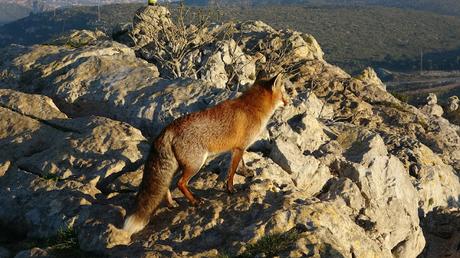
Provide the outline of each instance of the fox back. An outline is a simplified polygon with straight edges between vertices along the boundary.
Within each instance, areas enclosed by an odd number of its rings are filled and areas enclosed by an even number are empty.
[[[228,151],[234,148],[240,148],[245,149],[255,141],[260,133],[264,128],[277,107],[287,103],[287,100],[281,75],[270,80],[258,79],[253,86],[239,97],[235,99],[222,102],[215,106],[196,113],[192,113],[176,120],[165,130],[172,130],[176,136],[174,143],[176,149],[190,149],[195,146],[206,149],[209,153],[215,154]]]

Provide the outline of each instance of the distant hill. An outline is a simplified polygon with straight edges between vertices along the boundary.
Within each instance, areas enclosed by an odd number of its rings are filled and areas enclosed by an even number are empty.
[[[299,5],[297,4],[320,6],[318,5],[351,6],[361,5],[359,6],[373,5],[389,7],[407,8],[426,11],[434,12],[442,14],[455,15],[460,16],[460,0],[185,0],[186,3],[192,5],[199,5],[203,6],[210,5],[229,5],[233,6],[240,5],[246,6],[265,5]]]
[[[76,29],[90,29],[92,30],[97,28],[109,33],[113,26],[122,23],[131,22],[135,12],[143,4],[116,4],[114,5],[108,5],[101,8],[101,19],[99,22],[98,17],[97,7],[93,6],[75,6],[67,8],[58,9],[54,11],[45,12],[33,14],[23,19],[0,26],[0,48],[12,43],[27,45],[42,43],[65,32]]]
[[[428,12],[373,6],[356,6],[352,7],[340,6],[293,6],[259,6],[251,8],[230,7],[224,13],[226,19],[244,20],[245,19],[262,20],[278,28],[290,28],[312,34],[319,42],[323,48],[329,61],[338,64],[351,72],[356,72],[366,66],[383,67],[394,70],[418,70],[421,50],[423,52],[425,69],[436,70],[453,70],[460,69],[460,17],[440,15]]]
[[[0,2],[0,24],[3,24],[8,23],[25,17],[30,14],[31,9],[14,3],[4,3]]]
[[[96,5],[100,2],[102,4],[109,4],[126,3],[145,2],[142,0],[0,0],[0,3],[13,3],[30,8],[31,8],[35,5],[43,5],[55,7],[62,7],[74,5]]]
[[[223,20],[262,20],[278,28],[290,28],[312,34],[318,40],[326,54],[327,60],[338,65],[353,73],[357,72],[368,66],[379,67],[401,71],[413,71],[419,69],[420,50],[424,51],[424,69],[435,70],[460,70],[460,17],[439,15],[427,12],[373,6],[369,7],[319,6],[308,6],[257,6],[252,8],[236,7],[222,7]],[[57,10],[55,14],[51,12],[36,14],[9,24],[0,27],[0,47],[13,43],[28,45],[45,42],[51,38],[72,29],[100,29],[110,34],[112,27],[120,23],[131,22],[135,11],[145,4],[119,4],[104,6],[101,10],[101,20],[97,21],[97,8],[87,6],[75,7]],[[215,8],[206,9],[206,13],[213,13]]]
[[[334,4],[341,3],[339,2],[345,3],[349,2],[362,3],[373,5],[378,5],[390,7],[407,8],[426,11],[434,12],[442,14],[455,15],[460,16],[460,0],[362,0],[358,1],[352,0],[348,1],[344,0],[326,0],[326,2],[330,2]],[[314,0],[313,2],[323,2],[323,0]]]

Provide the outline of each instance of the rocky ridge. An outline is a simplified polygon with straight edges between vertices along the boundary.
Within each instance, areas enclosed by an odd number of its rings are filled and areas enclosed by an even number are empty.
[[[129,36],[134,42],[118,43],[99,32],[79,31],[49,44],[26,47],[14,45],[4,49],[0,61],[0,155],[0,230],[29,238],[49,238],[66,229],[74,230],[81,250],[118,257],[180,256],[211,257],[225,253],[262,255],[252,251],[251,246],[267,236],[291,233],[296,237],[277,255],[297,257],[416,257],[423,253],[427,258],[437,252],[439,242],[455,255],[456,234],[439,234],[436,226],[444,220],[458,222],[460,187],[460,128],[436,113],[414,107],[400,101],[390,94],[371,68],[355,78],[325,61],[321,48],[312,36],[289,30],[278,31],[259,21],[217,25],[202,34],[216,39],[207,42],[194,50],[180,64],[186,72],[179,78],[170,78],[171,74],[161,63],[151,43],[158,32],[151,24],[173,24],[167,9],[157,6],[140,9]],[[272,63],[289,74],[286,84],[292,103],[276,112],[262,136],[244,156],[248,173],[235,177],[236,194],[228,195],[223,189],[228,158],[219,157],[209,162],[192,182],[192,189],[206,201],[202,207],[190,207],[175,187],[172,195],[179,204],[175,209],[160,207],[145,230],[131,237],[121,230],[122,218],[133,199],[142,174],[143,161],[149,148],[148,141],[173,119],[236,96],[255,80],[255,72]],[[232,27],[232,38],[222,39],[213,34]]]

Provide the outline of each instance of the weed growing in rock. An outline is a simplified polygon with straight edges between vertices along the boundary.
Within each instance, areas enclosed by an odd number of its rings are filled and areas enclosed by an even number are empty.
[[[50,173],[46,173],[48,174],[45,174],[41,177],[46,180],[51,180],[57,182],[61,179],[60,178],[58,175]]]
[[[284,252],[288,251],[293,244],[300,238],[300,233],[295,229],[287,232],[271,234],[263,237],[253,244],[249,244],[246,248],[246,251],[239,255],[233,256],[226,253],[223,253],[218,256],[218,258],[228,258],[232,257],[237,258],[265,257],[274,257],[279,255]]]

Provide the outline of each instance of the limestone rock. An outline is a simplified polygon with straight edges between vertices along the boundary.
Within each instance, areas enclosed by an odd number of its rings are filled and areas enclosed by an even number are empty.
[[[6,248],[0,247],[0,258],[8,258],[10,257],[10,253]]]
[[[434,94],[432,93],[431,92],[427,98],[427,104],[424,106],[423,106],[421,110],[425,113],[436,117],[440,117],[442,116],[444,112],[441,106],[437,104],[437,96]]]
[[[37,247],[36,247],[29,250],[25,250],[20,252],[13,257],[16,258],[24,258],[37,257],[46,258],[50,258],[52,257],[47,251]]]
[[[281,139],[277,139],[274,143],[274,145],[270,154],[270,158],[276,163],[282,167],[285,171],[291,174],[295,174],[302,173],[306,166],[311,167],[312,170],[316,170],[319,164],[314,158],[310,157],[304,156],[300,149],[295,145],[291,143]]]
[[[16,81],[17,85],[0,83],[1,87],[11,88],[28,92],[38,92],[53,98],[58,107],[67,114],[74,116],[99,115],[126,122],[139,128],[147,135],[157,135],[166,124],[170,123],[173,119],[190,112],[205,108],[227,98],[230,92],[210,86],[197,81],[183,79],[172,81],[157,78],[155,67],[135,57],[133,50],[117,43],[98,42],[85,48],[77,49],[68,49],[62,46],[34,46],[29,53],[18,57],[5,70],[18,70],[25,74],[41,74],[41,77],[33,77]],[[38,90],[32,85],[49,85]],[[40,58],[44,63],[37,63],[34,58]]]
[[[415,184],[416,188],[419,193],[420,201],[419,206],[425,214],[429,212],[436,207],[460,206],[460,202],[458,193],[460,192],[460,182],[456,173],[452,167],[445,164],[444,163],[441,158],[434,154],[428,147],[422,145],[414,150],[414,156],[418,162],[420,168],[416,176],[418,179]]]
[[[453,112],[457,110],[459,107],[460,101],[458,97],[456,96],[451,96],[448,100],[448,110],[449,112]]]
[[[216,50],[205,51],[202,63],[201,65],[202,69],[200,78],[205,81],[207,81],[220,88],[223,88],[230,84],[236,83],[242,85],[248,85],[253,83],[256,78],[255,58],[252,57],[244,53],[240,46],[238,46],[234,39],[223,41],[218,45],[216,46]],[[205,52],[209,52],[208,56]]]
[[[66,46],[77,48],[85,46],[93,42],[100,40],[107,40],[108,36],[104,33],[101,31],[76,30],[72,30],[71,32],[65,33],[58,38],[51,41],[50,44],[59,45],[68,45]]]
[[[135,45],[139,47],[143,47],[149,43],[152,37],[156,37],[158,33],[162,26],[170,26],[171,22],[172,22],[170,18],[171,15],[169,11],[166,7],[158,6],[147,6],[138,10],[135,15],[133,21],[133,29],[131,32],[131,36],[134,40]]]
[[[440,106],[436,104],[434,105],[427,105],[422,108],[422,111],[426,113],[427,114],[432,115],[437,117],[441,117],[442,116],[444,112],[441,106]]]
[[[379,241],[397,257],[416,257],[424,247],[425,241],[419,225],[418,210],[418,203],[413,201],[418,199],[418,195],[402,163],[395,157],[388,154],[382,139],[378,136],[360,132],[356,140],[346,151],[344,155],[354,162],[347,161],[340,165],[339,172],[341,177],[346,177],[353,182],[340,180],[332,184],[335,194],[328,194],[324,198],[330,200],[340,196],[347,205],[354,208],[352,213],[364,215],[365,219],[357,223],[363,226],[370,237]],[[404,215],[400,213],[404,209]]]
[[[423,221],[424,232],[427,239],[427,245],[420,257],[454,257],[458,256],[458,244],[460,240],[460,209],[440,207],[427,214],[427,215]]]
[[[327,167],[320,166],[320,162],[311,156],[305,156],[296,146],[291,143],[286,142],[278,138],[275,142],[269,157],[284,170],[289,173],[295,186],[301,189],[308,189],[307,191],[312,194],[319,192],[321,189],[331,176]]]
[[[112,175],[123,171],[142,159],[142,155],[148,149],[148,145],[139,131],[123,123],[113,121],[103,118],[94,117],[75,119],[64,119],[42,120],[19,114],[7,108],[0,108],[2,119],[0,127],[4,133],[0,136],[0,141],[5,148],[0,151],[3,160],[12,162],[17,167],[43,177],[53,177],[57,179],[78,178],[84,182],[101,183]],[[58,113],[57,117],[62,117],[62,113]],[[50,109],[55,107],[49,105]]]
[[[430,93],[427,98],[427,105],[433,105],[437,104],[437,98],[436,94],[432,93]]]
[[[356,78],[368,84],[376,85],[376,86],[380,87],[385,90],[386,90],[386,85],[382,82],[373,68],[369,67],[368,67]]]
[[[128,245],[130,242],[130,237],[129,233],[116,227],[117,226],[122,224],[122,219],[125,214],[123,208],[111,205],[98,205],[96,204],[81,211],[77,222],[76,222],[78,230],[78,242],[82,250],[103,253],[109,249],[119,245]]]
[[[54,236],[61,230],[70,228],[85,235],[88,231],[92,232],[85,237],[82,246],[92,246],[94,251],[120,244],[127,244],[129,240],[126,233],[116,229],[114,224],[120,225],[124,212],[122,208],[106,201],[106,198],[97,187],[103,188],[118,176],[136,169],[142,162],[148,147],[140,131],[126,124],[99,117],[93,117],[70,119],[60,112],[49,98],[43,96],[26,94],[8,90],[0,90],[0,99],[2,106],[0,110],[1,145],[6,147],[0,150],[2,163],[7,165],[0,178],[0,201],[2,205],[0,212],[0,224],[8,230],[34,238],[46,238]],[[92,223],[87,222],[88,216],[92,218]]]
[[[44,96],[36,95],[26,94],[12,90],[6,89],[0,89],[0,105],[20,114],[42,120],[61,119],[65,119],[68,117],[58,109],[53,101],[49,98]]]

